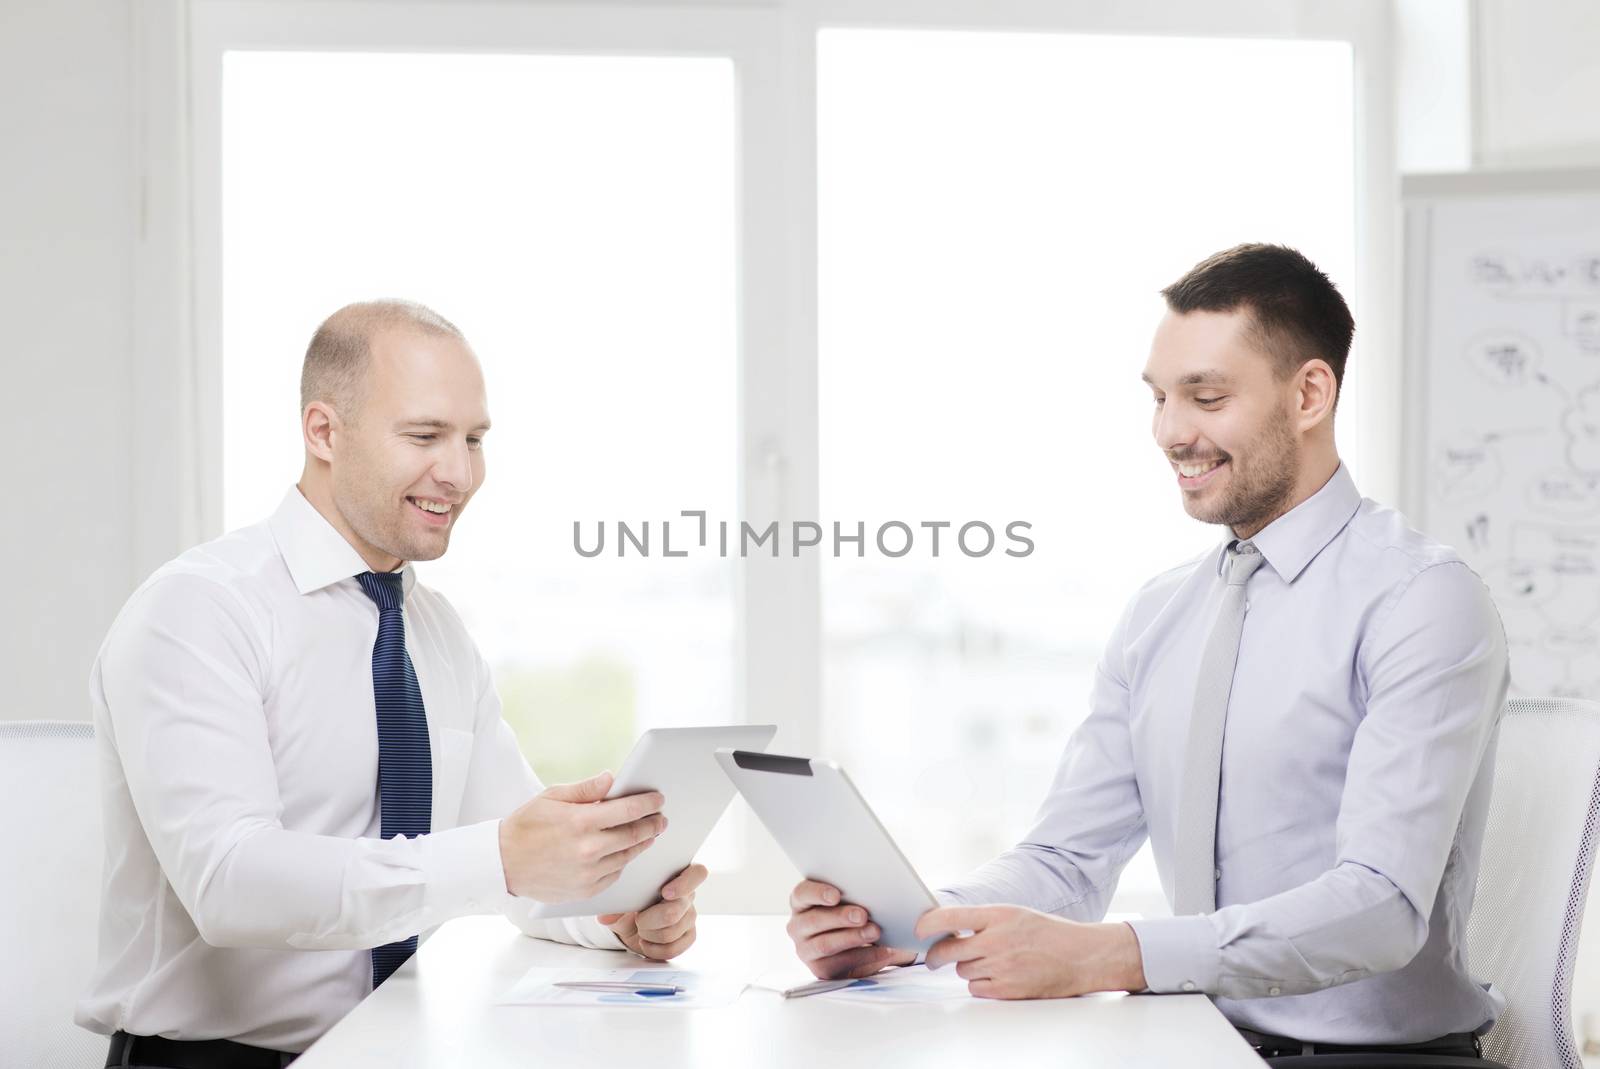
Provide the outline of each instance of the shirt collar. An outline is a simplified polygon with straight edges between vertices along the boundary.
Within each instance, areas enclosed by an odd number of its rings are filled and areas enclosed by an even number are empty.
[[[371,570],[360,555],[318,510],[292,485],[267,523],[299,593],[307,594]],[[402,567],[402,590],[408,596],[415,582],[415,573],[407,561]]]
[[[1285,582],[1292,583],[1309,563],[1345,527],[1361,503],[1361,497],[1345,465],[1341,462],[1332,477],[1312,496],[1269,524],[1250,541]],[[1217,566],[1219,575],[1226,558],[1226,551],[1218,555]]]

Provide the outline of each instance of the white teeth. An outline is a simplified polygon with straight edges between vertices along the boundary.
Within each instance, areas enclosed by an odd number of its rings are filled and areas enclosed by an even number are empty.
[[[435,514],[441,514],[450,512],[450,506],[446,504],[442,504],[425,501],[418,499],[411,499],[418,507]]]
[[[1194,478],[1207,472],[1220,465],[1221,459],[1197,465],[1181,463],[1177,465],[1180,474],[1185,477]]]

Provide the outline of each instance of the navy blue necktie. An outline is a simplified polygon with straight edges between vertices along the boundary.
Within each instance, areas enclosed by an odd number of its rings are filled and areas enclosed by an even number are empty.
[[[432,774],[431,753],[426,714],[414,668],[406,649],[403,610],[403,575],[398,572],[381,573],[365,572],[354,577],[379,608],[379,628],[371,659],[379,744],[379,789],[381,838],[424,836],[431,831]],[[376,988],[415,952],[419,939],[412,937],[371,950],[373,983]]]

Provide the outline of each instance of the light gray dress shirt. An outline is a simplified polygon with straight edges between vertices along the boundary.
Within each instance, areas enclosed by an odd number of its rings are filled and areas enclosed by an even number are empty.
[[[1399,513],[1360,496],[1343,465],[1319,491],[1252,539],[1267,561],[1248,581],[1248,608],[1227,715],[1216,842],[1218,910],[1213,914],[1135,921],[1148,986],[1155,992],[1205,991],[1234,1024],[1316,1043],[1408,1043],[1489,1026],[1503,1004],[1499,994],[1470,974],[1463,950],[1491,784],[1497,725],[1509,678],[1504,630],[1486,587],[1453,551],[1408,528]],[[1219,606],[1223,546],[1154,578],[1138,590],[1116,625],[1096,674],[1089,715],[1069,740],[1055,781],[1026,840],[940,895],[952,904],[1015,903],[1078,920],[1101,919],[1126,861],[1149,837],[1164,890],[1171,902],[1185,745],[1201,654]]]

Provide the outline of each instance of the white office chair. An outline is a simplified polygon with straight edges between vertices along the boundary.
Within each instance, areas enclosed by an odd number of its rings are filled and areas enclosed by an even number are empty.
[[[1484,1055],[1516,1069],[1581,1069],[1582,1061],[1574,1035],[1571,991],[1579,939],[1600,826],[1600,703],[1567,699],[1514,699],[1508,703],[1500,731],[1497,764],[1474,908],[1468,924],[1467,943],[1473,975],[1492,980],[1507,997],[1507,1007],[1483,1043]]]
[[[0,943],[7,960],[0,972],[0,1061],[7,1065],[91,1069],[103,1065],[108,1041],[73,1024],[74,1006],[85,990],[95,961],[103,838],[93,726],[86,722],[30,721],[0,723],[0,857],[4,858],[4,877],[0,879]]]

